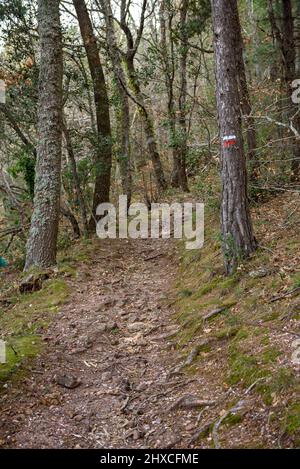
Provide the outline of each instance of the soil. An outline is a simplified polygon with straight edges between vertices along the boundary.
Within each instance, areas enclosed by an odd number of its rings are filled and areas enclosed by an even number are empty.
[[[221,342],[214,346],[203,363],[196,373],[182,365],[188,356],[188,351],[177,346],[176,337],[179,327],[174,311],[175,281],[178,277],[179,257],[174,240],[117,240],[95,241],[92,259],[78,265],[78,275],[68,280],[72,292],[44,335],[45,348],[40,356],[32,362],[24,377],[7,383],[0,397],[0,445],[4,448],[152,448],[269,447],[290,446],[289,440],[282,442],[280,428],[276,422],[271,425],[272,408],[264,405],[253,393],[255,382],[251,389],[231,388],[223,381],[227,358],[223,351]],[[226,424],[229,415],[237,419]]]

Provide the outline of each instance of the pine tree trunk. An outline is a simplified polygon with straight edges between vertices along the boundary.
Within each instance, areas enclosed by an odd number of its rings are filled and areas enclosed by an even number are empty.
[[[217,102],[221,148],[221,168],[222,190],[221,213],[221,227],[225,270],[227,274],[231,274],[237,266],[240,260],[250,255],[256,249],[256,242],[254,237],[248,202],[246,164],[243,143],[239,95],[237,79],[237,66],[234,54],[237,32],[232,21],[232,16],[237,7],[236,0],[212,0],[214,39],[217,97]],[[232,140],[224,140],[231,136]]]
[[[109,107],[109,103],[105,80],[96,39],[90,17],[84,0],[73,0],[78,20],[83,41],[87,56],[94,89],[94,98],[96,110],[97,126],[98,137],[95,164],[95,173],[96,175],[93,201],[92,216],[89,223],[89,227],[90,231],[94,231],[96,226],[96,211],[99,204],[109,201],[111,180],[112,152],[112,143],[110,119]]]
[[[38,0],[38,22],[41,54],[40,63],[38,112],[38,137],[34,209],[31,222],[31,226],[27,249],[25,271],[33,266],[42,267],[48,267],[55,264],[56,260],[57,239],[59,222],[60,206],[61,176],[62,113],[62,88],[63,70],[62,47],[62,37],[59,10],[59,0]]]

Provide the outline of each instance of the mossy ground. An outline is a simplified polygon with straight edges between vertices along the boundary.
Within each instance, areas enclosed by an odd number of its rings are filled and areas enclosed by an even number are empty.
[[[184,251],[183,242],[179,249],[181,263],[177,282],[168,301],[175,308],[174,319],[181,327],[173,343],[177,355],[186,358],[202,338],[211,338],[210,342],[199,349],[199,353],[191,365],[184,368],[184,372],[189,374],[192,389],[202,397],[220,399],[220,405],[204,411],[216,420],[244,397],[247,390],[252,387],[249,396],[249,407],[246,413],[229,413],[218,430],[223,447],[273,447],[284,439],[284,447],[296,447],[299,443],[299,367],[292,363],[293,341],[299,332],[299,294],[284,297],[276,302],[271,300],[297,287],[299,283],[300,238],[299,229],[300,212],[294,209],[300,205],[297,196],[280,196],[253,210],[255,230],[260,247],[250,259],[242,263],[235,274],[229,277],[224,276],[219,233],[219,222],[216,216],[216,205],[209,192],[210,201],[207,207],[205,244],[203,249],[198,251]],[[1,286],[0,327],[1,333],[8,343],[8,363],[0,366],[0,379],[5,380],[18,370],[13,376],[19,376],[26,363],[39,353],[43,345],[42,334],[68,297],[72,287],[72,278],[81,276],[80,265],[86,265],[85,273],[87,277],[90,263],[103,262],[95,257],[95,250],[102,251],[98,240],[87,240],[77,243],[60,253],[57,268],[53,277],[44,283],[42,290],[33,294],[19,295],[17,287],[21,273],[9,274]],[[104,259],[118,258],[118,254],[109,243]],[[212,447],[211,426],[200,438],[208,438],[203,447]],[[223,311],[207,320],[203,319],[206,313],[220,307]],[[136,267],[134,263],[127,268],[128,273],[135,271]],[[266,427],[269,433],[262,435],[262,430]],[[266,272],[261,275],[262,267]]]
[[[6,273],[1,272],[0,301],[0,325],[1,337],[6,343],[6,364],[0,364],[0,381],[4,382],[13,375],[16,371],[21,372],[23,363],[27,363],[41,351],[43,346],[42,336],[61,306],[67,301],[71,288],[70,283],[78,274],[79,265],[89,260],[95,248],[96,240],[83,240],[64,250],[59,251],[57,267],[49,280],[44,281],[42,290],[33,293],[21,294],[18,288],[20,281],[25,277],[23,273],[12,269]]]
[[[201,251],[187,251],[181,246],[181,269],[174,293],[176,313],[176,320],[181,326],[176,339],[176,347],[182,351],[183,356],[187,356],[199,339],[205,337],[213,337],[213,344],[209,349],[200,353],[187,372],[203,378],[213,386],[222,386],[226,389],[235,389],[242,393],[254,383],[258,382],[251,391],[261,405],[268,407],[277,415],[273,425],[285,425],[284,432],[288,433],[292,446],[296,444],[296,436],[299,432],[299,406],[296,396],[300,396],[299,369],[292,364],[292,343],[295,338],[293,334],[299,332],[299,295],[295,294],[272,303],[271,299],[299,286],[300,235],[299,230],[300,208],[294,212],[299,203],[299,195],[294,196],[280,196],[268,201],[267,207],[261,206],[253,209],[253,216],[255,231],[260,247],[250,259],[242,263],[235,274],[229,277],[224,276],[221,249],[218,233],[219,221],[208,207],[206,217],[205,245]],[[204,321],[202,316],[218,307],[225,307],[224,311],[209,320]],[[293,218],[286,227],[285,220],[292,211]],[[259,272],[261,267],[266,271],[262,276]],[[239,417],[234,417],[233,421],[239,422]]]

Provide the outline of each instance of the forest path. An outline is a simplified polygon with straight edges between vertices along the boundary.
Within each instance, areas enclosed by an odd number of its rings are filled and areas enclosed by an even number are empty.
[[[115,241],[97,241],[92,260],[79,266],[79,277],[71,281],[72,293],[67,304],[63,306],[48,330],[45,339],[47,344],[43,354],[33,363],[32,370],[23,381],[12,386],[2,398],[0,420],[0,438],[4,447],[21,448],[107,448],[169,447],[186,444],[197,423],[190,412],[175,412],[169,407],[182,395],[191,391],[189,383],[194,381],[181,374],[170,374],[180,359],[171,338],[178,327],[172,317],[172,299],[170,291],[177,273],[176,244],[169,240],[157,240]],[[82,383],[76,387],[77,379]]]

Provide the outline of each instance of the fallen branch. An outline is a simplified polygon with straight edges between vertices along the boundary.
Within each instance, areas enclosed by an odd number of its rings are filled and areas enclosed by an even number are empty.
[[[218,430],[220,426],[227,416],[230,414],[234,415],[243,409],[245,402],[244,400],[240,400],[235,406],[231,408],[227,411],[217,420],[213,426],[212,433],[212,435],[214,443],[216,449],[220,449],[221,447],[218,436]]]
[[[235,413],[243,409],[246,400],[241,399],[237,404],[224,413],[221,417],[216,420],[215,417],[211,419],[199,428],[194,434],[189,441],[189,444],[196,443],[199,437],[208,432],[212,431],[214,439],[215,447],[220,449],[220,445],[218,435],[218,430],[220,426],[226,417],[231,413]],[[259,383],[257,382],[265,381],[266,378],[263,377],[258,379],[249,386],[243,395],[245,396],[250,393],[253,388]],[[220,399],[216,401],[214,405],[220,404],[225,401],[228,395],[233,390],[229,389],[225,396]]]
[[[197,441],[203,434],[205,434],[210,431],[211,427],[213,424],[215,420],[213,419],[212,419],[200,427],[197,431],[192,437],[189,441],[190,445],[192,443],[198,442]]]
[[[268,302],[272,303],[278,301],[287,297],[294,294],[295,293],[299,291],[300,291],[300,286],[295,288],[294,289],[287,292],[281,295],[277,296],[273,298]]]
[[[192,409],[200,407],[211,406],[216,405],[216,401],[202,400],[193,395],[185,395],[183,396],[182,396],[166,410],[169,412],[178,408],[187,409]]]
[[[203,320],[207,320],[221,313],[226,310],[229,306],[223,306],[218,308],[217,308],[206,314],[203,318]]]
[[[213,337],[209,337],[203,339],[194,347],[193,348],[185,361],[178,365],[174,370],[170,372],[169,376],[174,375],[172,374],[180,373],[185,366],[190,366],[197,357],[203,347],[210,344],[214,339]]]
[[[144,259],[145,262],[153,260],[159,257],[163,256],[163,253],[158,253],[158,254],[145,258]]]

